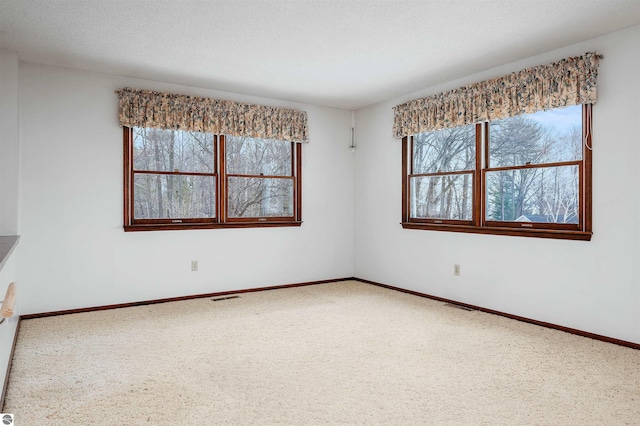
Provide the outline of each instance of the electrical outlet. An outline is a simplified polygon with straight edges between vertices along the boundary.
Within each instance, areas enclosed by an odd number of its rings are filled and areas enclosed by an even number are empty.
[[[454,264],[454,275],[459,276],[460,276],[460,265],[458,264]]]
[[[191,263],[191,271],[198,271],[198,261],[196,260],[192,260]]]

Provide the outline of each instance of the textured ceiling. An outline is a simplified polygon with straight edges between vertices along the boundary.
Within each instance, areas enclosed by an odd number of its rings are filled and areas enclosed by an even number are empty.
[[[16,51],[22,60],[253,95],[349,109],[357,108],[614,31],[640,23],[640,0],[430,0],[418,1],[240,0],[208,1],[186,0],[0,0],[0,47]]]

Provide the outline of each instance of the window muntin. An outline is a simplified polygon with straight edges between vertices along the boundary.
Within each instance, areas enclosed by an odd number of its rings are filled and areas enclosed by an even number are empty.
[[[473,145],[469,141],[464,156],[452,149],[445,149],[453,143],[427,143],[423,141],[444,141],[442,130],[415,135],[404,142],[410,148],[403,151],[403,174],[403,227],[413,228],[581,239],[591,239],[591,131],[591,105],[578,105],[503,119],[475,125],[473,136],[476,140],[475,151],[469,148]],[[452,134],[461,133],[472,125],[454,129],[444,129]],[[454,159],[449,164],[444,158]]]
[[[301,206],[301,144],[283,141],[243,137],[232,137],[207,133],[143,128],[124,128],[125,157],[125,230],[179,229],[193,227],[299,226]]]

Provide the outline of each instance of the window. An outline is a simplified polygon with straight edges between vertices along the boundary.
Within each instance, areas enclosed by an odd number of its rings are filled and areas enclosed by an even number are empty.
[[[301,220],[301,144],[277,140],[218,135],[202,132],[131,127],[124,127],[124,226],[127,231],[199,228],[283,226],[300,226]]]
[[[473,186],[476,154],[475,131],[475,125],[459,127],[418,134],[412,138],[412,171],[409,177],[411,200],[411,218],[429,220],[440,223],[453,221],[473,225]]]
[[[591,104],[586,104],[515,116],[490,122],[438,130],[405,137],[403,141],[403,228],[422,229],[589,240],[591,236]]]

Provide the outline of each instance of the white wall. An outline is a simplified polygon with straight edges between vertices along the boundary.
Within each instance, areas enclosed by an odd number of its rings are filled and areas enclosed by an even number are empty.
[[[18,56],[15,52],[0,50],[0,201],[0,235],[16,235],[18,228],[18,201],[19,127],[19,63]]]
[[[20,271],[23,288],[24,314],[275,285],[353,276],[353,155],[349,150],[351,115],[347,111],[251,97],[20,62],[21,128],[21,236]],[[123,87],[150,89],[307,110],[311,142],[303,147],[303,223],[302,227],[139,232],[125,233],[122,228],[122,132],[117,119],[117,96],[113,91]],[[190,272],[190,262],[193,258],[199,261],[199,272]]]
[[[0,49],[0,235],[17,235],[18,225],[19,127],[19,61],[16,53]],[[22,286],[18,279],[18,249],[15,249],[0,271],[0,298],[4,297],[8,284],[15,281],[17,286],[16,303],[13,316],[0,325],[0,390],[3,387],[19,316],[22,312],[20,307]]]
[[[355,276],[479,306],[633,342],[640,343],[639,207],[640,201],[639,147],[640,133],[640,87],[638,73],[640,66],[640,27],[636,27],[534,57],[363,109],[356,113],[357,147],[355,178]],[[600,68],[598,84],[599,99],[593,110],[593,239],[589,242],[413,230],[403,230],[399,224],[401,220],[401,141],[392,138],[393,106],[406,101],[502,75],[528,67],[547,63],[595,49],[604,55]],[[461,264],[461,277],[453,276],[454,263]]]

